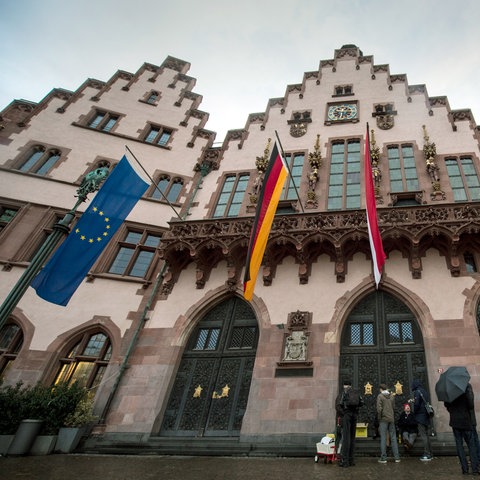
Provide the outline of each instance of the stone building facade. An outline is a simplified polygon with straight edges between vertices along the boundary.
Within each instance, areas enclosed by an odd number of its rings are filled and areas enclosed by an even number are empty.
[[[160,66],[145,63],[135,74],[119,70],[108,82],[88,79],[74,92],[54,88],[39,104],[16,99],[0,113],[0,229],[0,298],[5,299],[46,237],[75,201],[75,194],[85,174],[100,165],[112,169],[129,147],[153,182],[89,273],[66,308],[44,302],[29,288],[0,331],[1,373],[5,383],[79,381],[94,391],[100,421],[89,440],[92,450],[127,444],[133,447],[171,445],[170,451],[181,453],[189,440],[211,442],[213,451],[224,452],[227,444],[244,445],[260,450],[267,444],[312,446],[320,434],[334,429],[334,401],[343,378],[350,378],[367,399],[358,419],[366,425],[367,441],[374,433],[374,405],[379,383],[387,383],[396,392],[397,408],[409,398],[411,380],[419,378],[432,395],[437,411],[434,428],[440,441],[449,437],[448,419],[433,390],[440,372],[451,365],[466,365],[475,391],[479,391],[479,320],[480,134],[470,110],[452,110],[446,97],[429,97],[426,85],[409,85],[405,74],[391,74],[388,65],[377,65],[355,45],[345,45],[294,85],[288,85],[283,97],[269,99],[265,111],[249,115],[244,128],[229,131],[221,145],[214,144],[215,133],[207,129],[208,114],[200,109],[202,96],[194,91],[195,79],[187,75],[189,63],[169,56]],[[291,170],[278,207],[252,301],[244,302],[242,285],[248,241],[266,162],[277,134]],[[369,127],[379,225],[387,258],[381,284],[375,289],[366,222],[363,173],[367,122]]]

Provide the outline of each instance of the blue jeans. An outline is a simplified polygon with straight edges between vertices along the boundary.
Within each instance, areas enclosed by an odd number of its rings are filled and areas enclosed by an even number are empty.
[[[452,428],[455,439],[456,445],[457,454],[459,458],[463,472],[468,472],[468,464],[464,448],[463,442],[464,440],[469,450],[469,454],[472,467],[472,472],[478,472],[479,470],[477,451],[474,435],[472,430],[461,430],[456,428]]]
[[[387,451],[386,439],[387,441],[387,431],[390,436],[390,443],[395,460],[400,458],[399,454],[398,445],[395,426],[393,422],[380,421],[379,428],[380,437],[381,457],[382,460],[386,460],[387,456],[386,449]]]

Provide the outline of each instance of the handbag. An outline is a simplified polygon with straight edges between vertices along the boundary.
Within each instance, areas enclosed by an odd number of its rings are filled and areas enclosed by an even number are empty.
[[[420,395],[424,403],[427,413],[431,419],[434,416],[435,412],[433,407],[430,403],[426,401],[422,393],[420,391]]]

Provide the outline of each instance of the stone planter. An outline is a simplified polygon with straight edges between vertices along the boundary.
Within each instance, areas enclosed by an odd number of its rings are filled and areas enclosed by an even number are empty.
[[[64,427],[60,428],[58,436],[55,447],[55,452],[66,453],[70,453],[74,451],[80,441],[81,437],[85,433],[87,428],[85,425],[81,427]]]
[[[54,449],[57,439],[57,435],[38,435],[35,439],[32,446],[29,451],[29,455],[47,455],[52,453]]]
[[[5,435],[0,435],[0,455],[5,456],[7,453],[12,442],[14,438],[14,434],[8,435],[3,434]]]
[[[29,452],[42,426],[43,420],[31,419],[24,419],[20,424],[8,451],[8,455],[24,455]]]

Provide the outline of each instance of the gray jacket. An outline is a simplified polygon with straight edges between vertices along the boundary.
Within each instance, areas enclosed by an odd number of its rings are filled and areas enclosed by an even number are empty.
[[[394,398],[388,390],[383,390],[378,396],[376,405],[377,409],[377,413],[379,422],[383,422],[394,423],[395,418],[394,407]]]

